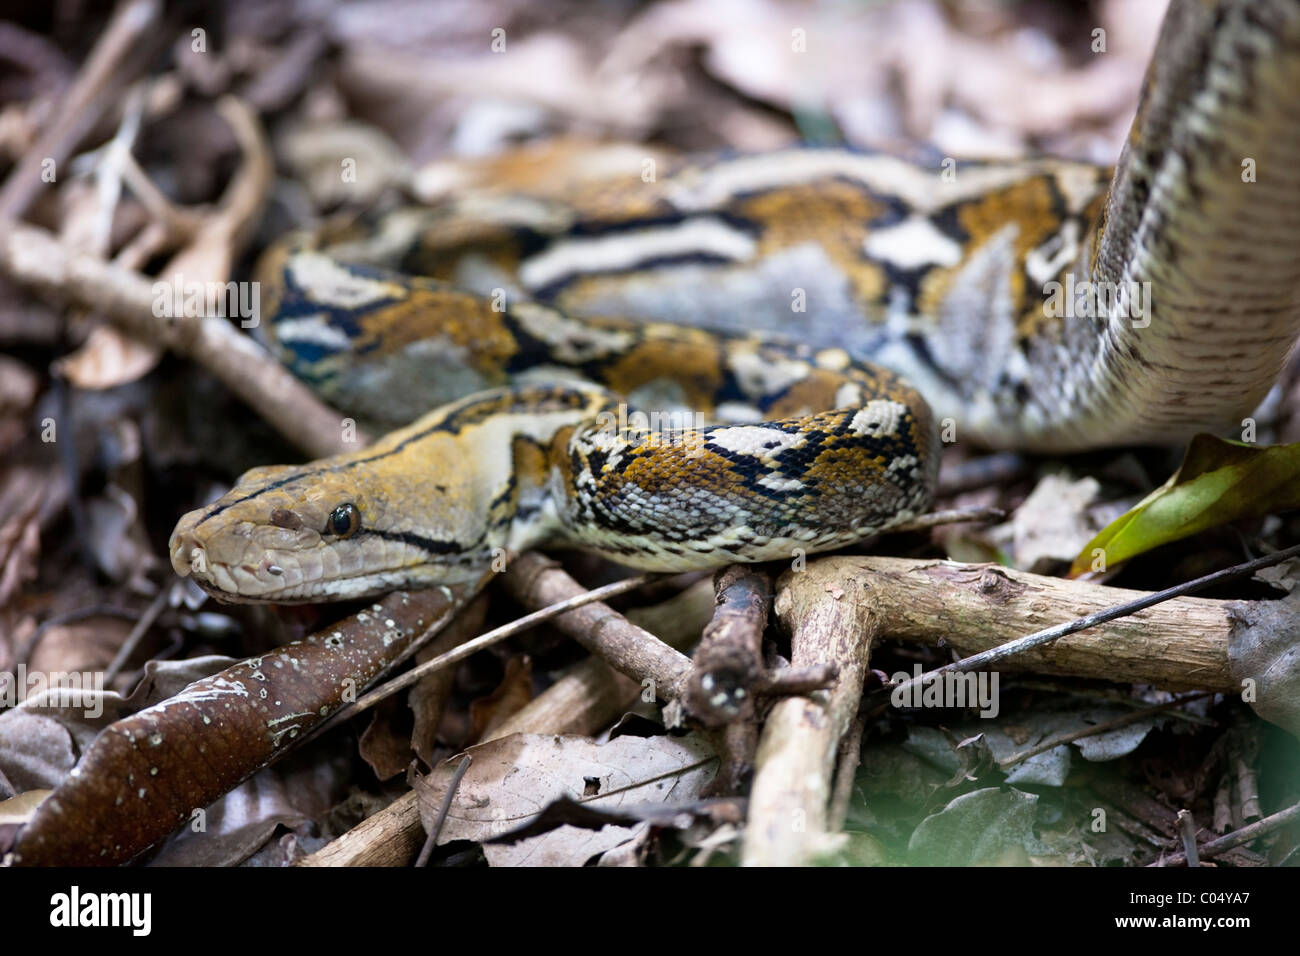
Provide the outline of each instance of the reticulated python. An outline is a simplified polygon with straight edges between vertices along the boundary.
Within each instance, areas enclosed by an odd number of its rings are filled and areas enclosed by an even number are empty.
[[[570,542],[633,566],[668,570],[772,559],[848,545],[925,509],[937,469],[939,424],[983,445],[1053,452],[1136,442],[1168,442],[1237,423],[1271,388],[1300,326],[1300,0],[1175,0],[1166,18],[1130,137],[1115,170],[1054,160],[921,167],[893,157],[822,148],[663,165],[649,178],[635,161],[610,172],[530,181],[518,157],[495,161],[496,186],[430,209],[396,211],[365,227],[291,238],[260,264],[265,337],[284,362],[338,406],[370,421],[401,422],[443,405],[362,451],[304,465],[253,469],[222,499],[181,519],[170,543],[175,568],[224,600],[309,601],[451,582],[481,571],[497,550]],[[628,409],[708,416],[658,422]]]

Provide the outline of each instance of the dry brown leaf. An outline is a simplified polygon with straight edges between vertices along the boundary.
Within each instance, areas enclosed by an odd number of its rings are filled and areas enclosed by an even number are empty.
[[[1024,570],[1035,570],[1045,573],[1061,562],[1068,563],[1106,522],[1098,517],[1095,507],[1100,486],[1096,479],[1090,477],[1074,480],[1054,474],[1044,477],[1016,511],[1010,521],[992,530],[991,539],[1000,545],[1014,567]]]
[[[473,761],[460,783],[439,837],[440,845],[455,840],[483,841],[527,823],[560,796],[605,807],[650,803],[672,804],[693,801],[717,771],[717,757],[701,736],[620,737],[603,745],[583,736],[515,734],[467,749]],[[634,837],[638,827],[608,827],[594,832],[568,826],[509,846],[491,845],[483,847],[490,864],[500,866],[578,865]],[[416,782],[422,822],[429,831],[442,803],[458,760],[452,759]]]
[[[505,672],[500,683],[491,694],[478,698],[470,703],[471,739],[477,741],[502,724],[532,699],[532,666],[530,657],[521,654],[513,656],[506,662]]]
[[[281,763],[260,772],[205,809],[193,822],[163,844],[149,862],[149,866],[235,866],[261,848],[281,826],[303,836],[313,829],[312,821],[324,818],[333,804],[343,799],[351,780],[351,760],[339,747],[314,746]]]
[[[11,600],[25,581],[33,580],[36,576],[40,542],[40,523],[61,506],[66,496],[66,485],[58,468],[29,465],[12,467],[0,479],[0,605],[5,605]]]
[[[410,738],[410,748],[429,768],[435,764],[433,754],[446,703],[451,693],[456,673],[456,668],[442,668],[426,675],[410,689],[407,699],[414,718]],[[415,656],[416,664],[422,664],[483,632],[489,602],[487,594],[483,594],[462,610],[442,634],[421,649]]]
[[[406,771],[412,758],[409,729],[396,726],[398,718],[406,716],[399,698],[389,697],[376,706],[370,721],[359,741],[359,753],[381,781],[388,780]]]
[[[0,355],[0,455],[4,455],[21,442],[28,429],[28,419],[39,389],[39,376],[25,363],[5,355]]]
[[[56,361],[53,366],[55,373],[65,378],[75,387],[91,390],[103,390],[138,380],[154,369],[163,354],[163,349],[128,336],[110,324],[102,324],[93,329],[85,341],[72,353]]]

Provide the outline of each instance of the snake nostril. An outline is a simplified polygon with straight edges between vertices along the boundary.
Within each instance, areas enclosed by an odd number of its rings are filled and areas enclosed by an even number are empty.
[[[204,547],[196,542],[186,533],[173,538],[170,549],[171,563],[177,574],[183,577],[193,574],[201,575],[207,572],[207,553]]]

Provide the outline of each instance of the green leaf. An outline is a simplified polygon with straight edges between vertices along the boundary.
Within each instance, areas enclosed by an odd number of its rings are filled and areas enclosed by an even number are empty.
[[[1300,443],[1264,447],[1223,440],[1205,433],[1193,437],[1178,472],[1141,502],[1105,528],[1077,556],[1069,572],[1072,578],[1092,569],[1097,549],[1102,551],[1108,568],[1156,547],[1232,521],[1300,508]]]

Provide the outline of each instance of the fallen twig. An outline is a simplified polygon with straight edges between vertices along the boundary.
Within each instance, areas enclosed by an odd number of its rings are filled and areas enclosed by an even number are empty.
[[[29,148],[0,189],[0,221],[14,219],[22,215],[40,189],[49,185],[42,175],[46,162],[62,163],[81,140],[99,120],[108,106],[117,100],[120,89],[129,76],[125,66],[130,58],[135,57],[135,66],[142,66],[148,61],[140,45],[156,27],[162,8],[158,0],[126,0],[119,5],[61,104],[58,117]]]
[[[1198,853],[1201,858],[1208,859],[1250,842],[1300,818],[1300,804],[1296,804],[1224,836],[1199,846]],[[1185,853],[1180,852],[1147,865],[1155,867],[1186,865],[1188,861]]]

